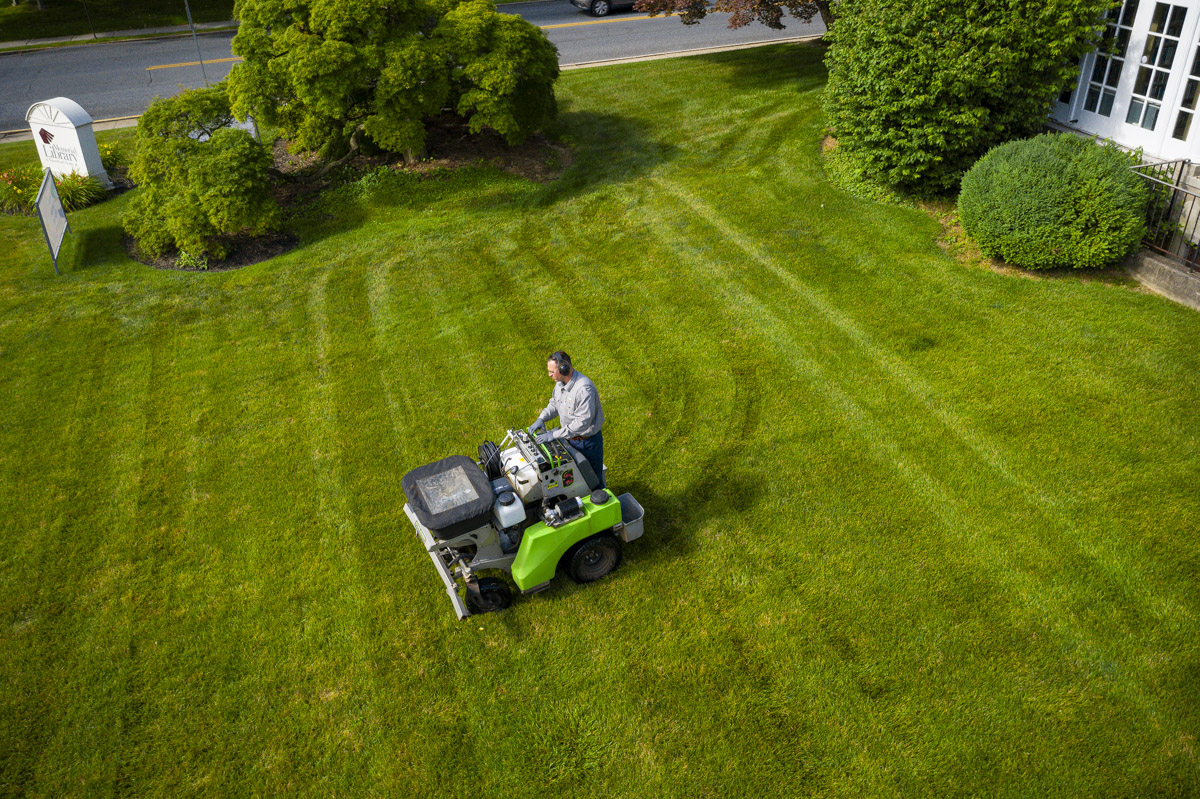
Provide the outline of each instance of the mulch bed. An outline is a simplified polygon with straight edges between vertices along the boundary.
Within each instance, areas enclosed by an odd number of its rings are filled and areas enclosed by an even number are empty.
[[[214,261],[205,269],[179,266],[175,255],[150,258],[138,251],[134,239],[130,236],[123,237],[123,245],[130,258],[157,269],[197,272],[218,272],[234,270],[260,262],[283,254],[294,248],[300,242],[297,237],[290,233],[280,232],[256,236],[239,236],[229,237],[224,240],[228,254],[224,260]]]

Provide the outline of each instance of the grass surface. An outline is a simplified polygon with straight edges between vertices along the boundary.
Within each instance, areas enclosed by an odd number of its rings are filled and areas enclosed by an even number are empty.
[[[1200,316],[1150,294],[1078,279],[1028,279],[958,266],[936,246],[937,224],[919,211],[873,204],[829,188],[819,167],[821,51],[790,46],[566,73],[560,81],[561,135],[577,146],[577,159],[562,180],[544,187],[482,167],[417,182],[401,178],[355,190],[295,222],[305,245],[278,260],[220,275],[153,272],[124,257],[118,216],[128,196],[77,213],[56,280],[35,219],[0,217],[0,679],[0,785],[8,796],[196,795],[745,797],[971,795],[1008,796],[1196,796],[1200,666],[1198,647]],[[543,357],[562,346],[597,383],[604,399],[610,484],[646,506],[646,531],[615,575],[586,588],[563,582],[503,613],[458,622],[402,511],[401,474],[532,420],[550,393]]]

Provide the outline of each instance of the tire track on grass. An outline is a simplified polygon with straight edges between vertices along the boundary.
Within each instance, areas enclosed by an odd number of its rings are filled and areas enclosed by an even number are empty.
[[[711,124],[701,130],[709,131],[708,135],[700,135],[693,142],[694,148],[709,153],[710,163],[707,169],[710,173],[729,173],[758,165],[777,156],[777,151],[787,144],[786,132],[797,127],[796,122],[803,115],[803,110],[781,100],[769,105],[760,103],[739,109],[726,109],[715,114]]]
[[[490,304],[474,301],[474,296],[486,283],[478,278],[475,268],[436,269],[428,262],[405,259],[369,269],[366,277],[369,314],[378,371],[392,427],[401,441],[408,442],[416,436],[421,444],[404,448],[410,458],[428,458],[435,448],[445,448],[447,436],[457,440],[469,434],[469,425],[484,422],[487,429],[475,431],[491,440],[508,426],[522,423],[511,418],[513,412],[502,387],[509,372],[502,361],[487,358],[488,351],[493,349],[486,329],[480,332],[480,315],[490,313]],[[434,385],[447,373],[460,389],[456,394],[470,399],[471,405],[450,408],[449,418],[464,421],[464,428],[437,434],[424,433],[430,412],[418,406],[412,394],[386,365],[407,360],[410,364],[421,364],[436,376],[426,382]],[[408,297],[415,297],[426,323],[417,331],[404,331],[421,343],[415,352],[393,353],[405,337],[396,333],[404,327],[393,310],[400,305],[394,298],[393,277],[409,271],[424,277]],[[490,250],[496,236],[462,245],[460,250],[473,253],[476,259],[494,263]],[[420,252],[420,247],[405,247],[412,252]],[[504,271],[497,266],[492,271],[498,275]],[[446,415],[446,407],[433,412]],[[471,443],[472,450],[484,439]],[[463,362],[475,357],[477,364]]]
[[[392,428],[403,449],[404,456],[402,460],[407,461],[431,450],[433,445],[420,422],[412,394],[393,377],[393,370],[388,368],[398,356],[387,350],[386,344],[396,341],[396,332],[400,326],[392,310],[395,305],[388,279],[395,270],[390,264],[379,264],[367,269],[368,320],[374,332],[373,341],[378,355],[376,359],[378,375]]]
[[[176,523],[184,501],[182,487],[176,476],[182,470],[180,454],[173,443],[187,400],[180,389],[180,371],[175,347],[178,335],[179,295],[162,297],[153,307],[153,318],[142,334],[148,357],[142,438],[138,443],[138,482],[130,494],[131,518],[122,542],[125,572],[123,605],[131,621],[124,659],[129,663],[123,690],[129,698],[120,718],[120,736],[127,740],[114,783],[119,791],[129,791],[147,777],[143,762],[136,756],[153,752],[160,739],[146,736],[146,729],[163,720],[168,728],[180,720],[153,700],[173,678],[169,670],[161,669],[180,642],[175,636],[166,637],[161,626],[169,613],[171,585],[184,533]]]
[[[922,497],[948,533],[955,534],[964,545],[980,545],[982,524],[967,526],[964,520],[974,515],[940,482],[904,453],[882,425],[835,381],[800,347],[788,324],[755,297],[713,271],[711,265],[700,259],[690,258],[694,275],[707,275],[713,293],[723,297],[731,315],[740,316],[767,335],[772,344],[786,357],[779,362],[788,363],[797,375],[818,389],[838,411],[854,421],[864,442],[896,470]],[[1030,611],[1030,619],[1050,629],[1080,655],[1086,674],[1104,674],[1113,661],[1088,633],[1063,621],[1073,615],[1053,600],[1059,594],[1012,565],[1005,552],[996,547],[972,547],[979,559],[1010,586],[1011,595]],[[1157,723],[1170,719],[1173,731],[1180,732],[1174,717],[1159,709],[1139,684],[1129,679],[1111,681],[1117,695]],[[812,307],[832,322],[845,323],[858,334],[850,338],[870,343],[868,337],[848,319],[792,276],[787,282],[803,288],[800,297],[814,296]],[[773,274],[787,272],[758,252],[742,234],[723,223],[717,228],[737,247]],[[695,210],[706,221],[716,216],[713,210],[693,195],[666,184],[662,178],[653,181],[681,206]],[[1045,613],[1046,607],[1056,607],[1053,615]]]
[[[506,246],[498,252],[481,244],[477,251],[486,254],[488,274],[486,279],[501,287],[505,315],[512,321],[512,327],[523,332],[518,337],[538,342],[537,363],[529,368],[541,371],[544,356],[554,349],[565,348],[582,364],[591,363],[592,367],[580,366],[581,371],[598,379],[606,408],[612,402],[613,391],[604,389],[605,384],[612,385],[617,375],[628,377],[624,360],[616,356],[603,337],[597,335],[597,328],[593,315],[585,311],[586,302],[580,298],[592,296],[590,291],[579,292],[588,282],[573,280],[571,285],[565,285],[559,277],[565,262],[552,256],[546,243],[547,232],[540,221],[523,221],[507,232]],[[530,418],[543,408],[549,392],[548,388],[545,393],[539,392],[535,407],[528,409]],[[627,379],[622,384],[640,387],[639,381]],[[564,329],[555,329],[555,318]],[[532,275],[527,284],[523,282],[527,275]]]
[[[666,392],[645,391],[641,381],[625,371],[628,358],[618,356],[608,343],[616,326],[612,326],[601,336],[596,316],[590,309],[605,304],[603,300],[597,301],[596,292],[591,288],[595,281],[584,280],[579,268],[572,268],[571,259],[553,258],[546,243],[547,234],[563,253],[581,253],[576,262],[596,266],[588,255],[589,246],[573,247],[573,242],[563,238],[562,230],[550,231],[530,228],[526,230],[521,249],[527,259],[532,259],[536,265],[533,270],[540,277],[530,295],[539,298],[534,307],[563,308],[565,318],[585,320],[586,324],[572,331],[586,353],[586,361],[612,364],[618,375],[625,378],[625,384],[636,386],[638,392],[652,409],[651,415],[660,422],[670,418],[674,424],[668,431],[656,424],[663,440],[686,440],[688,436],[687,423],[697,415],[698,392],[689,384],[676,394],[682,401],[676,408],[668,405]],[[654,362],[662,359],[650,357],[644,345],[635,349],[641,359],[633,358],[632,363]],[[673,350],[667,360],[679,361],[679,351]],[[604,380],[603,374],[597,374],[597,379]],[[576,355],[577,360],[581,351],[577,348]]]
[[[413,263],[402,254],[398,260],[367,266],[362,279],[367,305],[367,320],[371,330],[371,361],[383,395],[386,419],[396,441],[402,471],[450,454],[444,451],[444,438],[423,421],[423,413],[411,390],[400,378],[396,364],[424,364],[424,360],[410,350],[400,353],[395,352],[406,341],[404,327],[394,310],[398,305],[392,283],[393,278],[406,272],[405,267],[413,267],[430,277],[407,295],[407,304],[418,306],[423,323],[416,335],[425,338],[441,314],[431,299],[430,285],[437,278],[428,272],[428,263]],[[400,492],[393,509],[396,535],[406,544],[401,561],[408,567],[400,569],[408,590],[421,592],[431,606],[438,605],[443,592],[433,589],[427,559],[402,510],[407,498]],[[396,247],[396,252],[421,252],[421,247]],[[439,375],[444,370],[432,368]]]
[[[136,357],[126,371],[141,378],[136,392],[129,392],[125,386],[121,392],[122,401],[115,405],[113,415],[105,418],[110,429],[124,431],[117,439],[111,456],[115,478],[106,513],[112,530],[128,531],[136,528],[136,506],[132,499],[138,495],[138,487],[144,480],[144,462],[140,455],[149,428],[149,411],[145,400],[151,392],[151,356],[147,349],[136,350]],[[116,547],[100,546],[97,561],[103,565],[92,573],[99,584],[110,583],[112,587],[97,585],[97,595],[108,591],[118,593],[122,584],[130,577],[127,546]],[[140,685],[132,673],[136,666],[131,655],[134,625],[132,609],[125,602],[119,625],[113,625],[103,634],[123,640],[127,662],[123,666],[128,672],[123,681],[126,694],[137,704]],[[117,729],[108,731],[118,741],[123,741],[127,751],[137,752],[137,744],[128,740],[140,721],[135,714],[123,708]],[[122,751],[112,765],[119,772],[132,770]]]
[[[884,348],[874,342],[867,333],[821,294],[762,252],[756,243],[720,216],[718,212],[694,194],[659,177],[653,177],[652,182],[699,218],[720,232],[722,236],[749,258],[771,274],[858,347],[912,397],[969,447],[983,461],[1009,483],[1019,488],[1036,505],[1046,508],[1058,506],[1060,502],[1014,472],[997,447],[975,432],[966,421],[934,400],[935,390],[900,360],[888,354]]]

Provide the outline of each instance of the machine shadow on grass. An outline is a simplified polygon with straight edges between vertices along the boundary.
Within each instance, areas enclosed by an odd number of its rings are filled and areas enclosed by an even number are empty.
[[[623,563],[613,575],[604,579],[631,579],[630,575],[636,571],[638,581],[659,581],[662,569],[670,569],[676,559],[688,557],[698,548],[697,532],[722,519],[745,518],[759,502],[764,492],[761,479],[737,470],[726,472],[721,467],[725,458],[716,454],[705,467],[697,470],[695,478],[681,489],[669,494],[660,494],[655,485],[639,481],[621,482],[608,486],[616,493],[631,493],[645,509],[644,535],[623,547]],[[577,584],[560,572],[549,590],[530,600],[556,602],[588,590],[590,586]],[[500,616],[519,617],[522,602]],[[512,629],[520,628],[520,623],[513,622]]]

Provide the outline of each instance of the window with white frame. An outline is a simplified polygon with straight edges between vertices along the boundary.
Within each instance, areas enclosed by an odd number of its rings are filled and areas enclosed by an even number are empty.
[[[1181,99],[1172,134],[1172,138],[1183,141],[1187,139],[1190,132],[1190,126],[1196,109],[1197,99],[1200,94],[1200,43],[1195,50],[1189,74]]]
[[[1188,9],[1183,6],[1173,6],[1158,2],[1153,14],[1125,121],[1129,124],[1138,125],[1147,130],[1154,130],[1158,120],[1164,95],[1178,48]]]
[[[1128,45],[1139,4],[1138,0],[1127,0],[1122,6],[1108,13],[1108,23],[1090,75],[1084,103],[1084,110],[1106,116],[1110,116],[1127,54]],[[1062,101],[1069,102],[1069,94]]]

